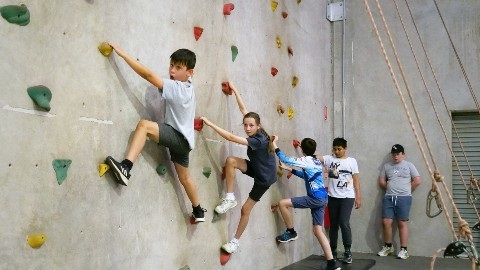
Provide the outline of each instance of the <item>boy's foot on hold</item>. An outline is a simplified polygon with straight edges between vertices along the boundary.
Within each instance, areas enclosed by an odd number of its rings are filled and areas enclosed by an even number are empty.
[[[298,236],[296,232],[295,233],[291,233],[287,230],[282,234],[276,237],[276,240],[279,242],[283,243],[291,241],[298,239]]]
[[[380,251],[376,254],[379,256],[387,256],[391,254],[393,254],[394,250],[393,245],[392,247],[384,246],[383,246],[381,251]]]
[[[351,264],[352,262],[353,261],[351,252],[346,252],[348,251],[344,252],[344,256],[343,261],[344,263]]]
[[[220,214],[226,213],[229,210],[233,208],[237,205],[237,201],[235,200],[228,200],[225,198],[224,198],[219,205],[215,207],[215,212],[219,213]]]
[[[130,175],[129,170],[122,164],[113,159],[110,155],[106,159],[107,164],[111,167],[114,173],[116,179],[118,183],[122,185],[127,186],[129,181]]]
[[[205,217],[204,212],[207,212],[207,210],[203,208],[201,208],[198,210],[197,211],[194,207],[192,214],[193,219],[194,217],[195,223],[202,222],[206,221],[205,220]]]
[[[232,254],[236,252],[238,252],[237,251],[239,247],[239,243],[232,240],[231,241],[223,245],[222,244],[222,249],[228,253]]]
[[[397,257],[397,258],[402,259],[407,259],[409,256],[408,251],[406,249],[402,248],[401,249],[398,254]]]

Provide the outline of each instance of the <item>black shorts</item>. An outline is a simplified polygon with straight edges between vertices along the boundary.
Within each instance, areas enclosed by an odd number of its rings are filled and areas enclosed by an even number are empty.
[[[251,191],[250,190],[249,196],[251,199],[257,202],[258,202],[263,195],[269,188],[269,186],[265,186],[258,184],[255,181],[254,184]],[[255,180],[255,174],[252,168],[251,162],[249,160],[245,160],[247,164],[247,170],[242,173],[251,177]]]
[[[159,142],[158,144],[169,148],[171,159],[171,161],[187,168],[189,164],[189,153],[191,150],[188,142],[186,138],[179,132],[169,125],[164,123],[158,123],[159,127]]]

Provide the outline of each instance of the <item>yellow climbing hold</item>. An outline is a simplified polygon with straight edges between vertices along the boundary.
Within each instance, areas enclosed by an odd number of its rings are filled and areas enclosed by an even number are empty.
[[[280,38],[278,36],[276,39],[277,47],[280,48],[281,48],[282,43]]]
[[[111,167],[107,164],[102,164],[104,163],[100,164],[99,163],[98,168],[99,176],[102,177],[110,168]]]
[[[107,57],[112,53],[113,49],[108,43],[104,42],[102,42],[98,47],[98,51],[99,49],[100,53],[106,57]]]
[[[287,112],[288,118],[289,120],[293,119],[294,115],[294,111],[292,107],[288,107],[288,111]]]
[[[28,236],[27,239],[28,244],[33,248],[39,248],[43,245],[46,240],[46,236],[44,234],[38,233],[37,234],[33,234]]]
[[[297,76],[293,76],[292,81],[292,87],[296,87],[298,83],[299,80]]]
[[[283,172],[282,169],[278,168],[277,169],[277,175],[278,177],[282,177],[283,176]]]
[[[278,2],[274,1],[271,1],[271,5],[272,11],[275,11],[278,5]]]
[[[301,2],[301,0],[297,0],[297,4],[300,4]]]

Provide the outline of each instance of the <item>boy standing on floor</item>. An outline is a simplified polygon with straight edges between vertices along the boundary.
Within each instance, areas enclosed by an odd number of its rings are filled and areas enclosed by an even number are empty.
[[[124,52],[120,47],[113,43],[109,43],[115,52],[140,76],[158,88],[166,102],[165,123],[159,123],[143,119],[139,121],[136,128],[125,158],[122,162],[118,162],[109,155],[106,160],[113,170],[118,183],[127,186],[129,181],[131,169],[144,147],[147,137],[156,143],[169,148],[170,155],[179,179],[187,194],[192,204],[194,217],[196,222],[205,222],[204,213],[206,209],[201,208],[196,187],[190,175],[188,167],[189,163],[189,153],[194,147],[194,121],[196,102],[192,78],[196,61],[196,55],[188,49],[179,49],[170,56],[169,79],[164,79],[156,75],[149,69]]]
[[[298,239],[297,233],[294,228],[292,215],[289,208],[310,208],[312,217],[313,227],[313,231],[323,250],[327,263],[326,270],[336,270],[341,269],[336,264],[327,238],[323,231],[322,225],[323,225],[325,209],[328,201],[328,197],[323,180],[323,166],[320,160],[314,157],[316,147],[316,143],[313,139],[307,138],[303,139],[300,146],[305,156],[297,158],[286,156],[277,146],[278,136],[274,135],[273,144],[275,151],[281,162],[280,168],[290,171],[295,175],[301,178],[305,181],[307,196],[294,197],[280,200],[278,204],[282,217],[286,225],[287,229],[284,233],[276,237],[276,240],[283,243]],[[294,169],[284,165],[282,163],[300,168],[300,170]]]

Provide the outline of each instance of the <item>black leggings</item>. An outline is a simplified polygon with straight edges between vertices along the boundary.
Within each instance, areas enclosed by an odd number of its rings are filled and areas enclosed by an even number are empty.
[[[334,251],[337,249],[338,231],[340,227],[342,234],[343,245],[351,248],[352,242],[352,236],[350,224],[350,217],[353,207],[355,200],[354,198],[337,198],[329,196],[328,199],[328,207],[330,222],[329,237],[331,250]]]

